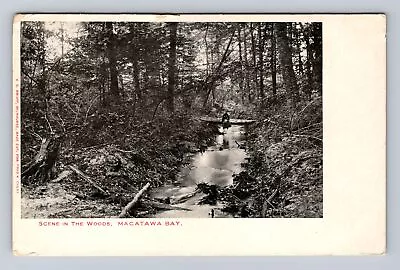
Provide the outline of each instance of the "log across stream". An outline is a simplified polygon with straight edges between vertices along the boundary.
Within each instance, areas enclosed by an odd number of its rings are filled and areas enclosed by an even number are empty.
[[[233,125],[228,128],[219,127],[220,134],[216,135],[215,143],[204,151],[193,154],[188,154],[187,158],[189,165],[182,167],[179,174],[175,185],[171,185],[158,188],[151,192],[151,197],[160,200],[168,200],[172,205],[191,210],[167,210],[158,213],[152,217],[164,217],[168,218],[177,217],[191,217],[196,218],[219,217],[230,217],[221,210],[223,204],[217,201],[216,205],[199,204],[206,194],[198,191],[197,186],[200,183],[205,183],[222,187],[232,185],[234,176],[244,170],[242,165],[246,160],[247,155],[244,148],[245,142],[246,125]]]

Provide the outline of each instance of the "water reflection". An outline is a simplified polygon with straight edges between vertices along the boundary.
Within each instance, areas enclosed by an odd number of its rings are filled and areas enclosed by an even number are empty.
[[[243,163],[246,157],[246,152],[238,147],[243,141],[244,130],[243,126],[233,126],[225,130],[221,128],[220,129],[221,134],[216,136],[216,144],[210,147],[203,153],[199,153],[194,156],[191,168],[182,170],[181,174],[185,184],[190,185],[204,182],[214,184],[221,186],[226,186],[232,184],[233,178],[233,174],[238,174],[243,170],[240,163]]]
[[[177,179],[178,185],[172,185],[161,187],[155,190],[151,196],[157,198],[164,198],[168,197],[173,200],[194,192],[197,186],[196,184],[204,182],[221,186],[231,185],[233,182],[233,175],[240,173],[243,169],[241,165],[247,156],[244,149],[239,148],[239,145],[244,145],[244,140],[245,130],[243,126],[234,125],[226,129],[220,128],[220,134],[216,136],[215,144],[209,147],[202,153],[197,153],[191,157],[191,165],[182,167]],[[186,217],[210,217],[210,212],[212,209],[216,217],[228,217],[228,215],[220,210],[222,206],[221,202],[217,202],[217,205],[198,205],[204,194],[199,193],[195,193],[195,196],[191,197],[187,200],[176,205],[186,208],[191,209],[191,211],[174,210],[161,212],[157,213],[154,217],[177,217],[181,218]]]

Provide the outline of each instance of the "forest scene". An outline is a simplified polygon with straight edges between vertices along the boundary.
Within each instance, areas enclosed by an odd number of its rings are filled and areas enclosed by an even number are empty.
[[[322,23],[282,22],[66,22],[23,21],[21,25],[20,46],[21,71],[21,188],[22,218],[166,218],[173,217],[222,218],[322,218],[323,212]]]

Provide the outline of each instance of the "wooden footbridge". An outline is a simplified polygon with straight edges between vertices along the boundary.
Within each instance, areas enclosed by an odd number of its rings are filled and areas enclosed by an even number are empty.
[[[246,119],[230,119],[229,122],[230,124],[235,125],[243,125],[250,124],[256,122],[256,120]],[[199,119],[206,122],[213,123],[221,124],[222,123],[222,119],[221,118],[209,117],[200,117]]]

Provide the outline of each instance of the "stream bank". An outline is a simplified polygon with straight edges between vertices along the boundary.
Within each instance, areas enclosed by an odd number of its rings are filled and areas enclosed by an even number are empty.
[[[248,161],[245,165],[246,171],[237,176],[234,180],[243,192],[239,192],[241,200],[232,200],[227,204],[232,213],[239,216],[254,217],[280,217],[287,218],[298,217],[317,218],[323,216],[323,184],[322,141],[317,140],[310,136],[298,136],[294,133],[285,132],[277,125],[277,121],[265,121],[259,121],[248,131]],[[229,189],[228,194],[233,193]]]
[[[178,210],[157,212],[153,217],[237,217],[241,218],[294,217],[318,218],[323,216],[322,146],[321,142],[308,136],[297,136],[293,133],[286,133],[279,129],[276,123],[271,123],[266,120],[244,126],[235,126],[222,131],[216,138],[216,143],[206,149],[205,153],[190,156],[187,163],[191,165],[182,169],[178,179],[178,184],[174,186],[166,186],[151,195],[161,200],[165,200],[190,211]]]
[[[117,140],[104,136],[97,130],[90,130],[85,134],[77,134],[76,142],[74,147],[68,147],[69,142],[65,141],[56,164],[53,179],[46,183],[34,183],[30,185],[23,185],[21,190],[22,202],[22,218],[101,218],[118,216],[122,208],[126,206],[140,189],[147,183],[151,183],[151,188],[156,188],[166,184],[172,184],[185,162],[184,156],[189,153],[197,153],[201,147],[206,147],[214,141],[215,135],[218,131],[215,126],[186,116],[177,116],[173,118],[160,118],[150,122],[137,121],[122,125],[114,126],[112,132],[116,138],[121,138],[123,133],[123,140]],[[157,209],[141,204],[133,215],[137,217],[143,217],[151,213],[155,213]],[[107,194],[103,194],[90,183],[69,169],[71,165],[78,169],[90,180],[107,192]],[[74,143],[75,138],[70,142]],[[79,147],[75,146],[79,143]]]
[[[246,127],[243,125],[233,125],[225,128],[218,123],[218,133],[215,137],[215,142],[208,147],[197,153],[188,153],[185,157],[187,165],[182,167],[174,184],[165,185],[152,191],[150,196],[159,201],[168,202],[181,209],[177,209],[159,212],[150,217],[166,217],[170,218],[181,217],[195,217],[199,218],[216,217],[231,217],[230,213],[225,210],[226,204],[221,199],[219,195],[222,190],[233,185],[235,177],[245,170],[243,166],[247,158],[247,154],[245,148]]]
[[[70,174],[61,179],[55,178],[48,183],[36,186],[22,186],[22,218],[101,218],[117,216],[147,182],[151,184],[150,190],[137,205],[130,217],[194,217],[198,218],[227,217],[322,217],[322,144],[308,137],[285,133],[277,137],[276,126],[265,121],[260,121],[246,126],[236,125],[224,130],[214,124],[208,124],[201,121],[192,121],[184,126],[171,137],[157,140],[150,135],[166,136],[165,130],[172,129],[171,124],[153,125],[157,131],[136,129],[126,140],[126,144],[111,144],[86,147],[73,152],[64,151],[57,166],[59,176],[68,169],[68,165],[75,164],[87,176],[110,194],[106,196],[98,192],[93,186],[75,174]],[[145,141],[148,148],[135,148],[132,140]],[[148,204],[153,201],[159,204]]]

